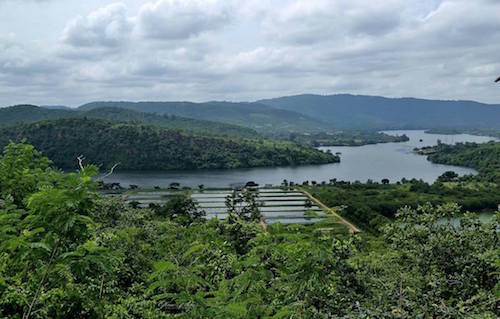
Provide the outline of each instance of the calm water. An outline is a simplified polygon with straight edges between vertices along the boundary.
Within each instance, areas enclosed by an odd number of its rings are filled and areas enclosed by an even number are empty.
[[[461,175],[476,173],[472,169],[429,163],[424,156],[417,155],[412,153],[413,147],[429,146],[436,145],[438,139],[444,143],[453,144],[459,142],[485,142],[495,139],[488,137],[474,136],[466,134],[454,135],[426,134],[422,131],[387,131],[386,133],[396,135],[406,134],[411,140],[404,143],[391,143],[361,146],[357,147],[322,147],[323,151],[329,149],[334,153],[341,152],[341,163],[292,167],[257,168],[247,169],[180,171],[163,172],[159,171],[142,172],[118,171],[106,179],[106,182],[120,182],[123,187],[132,184],[142,187],[167,186],[173,182],[179,182],[183,186],[195,187],[201,183],[208,187],[227,187],[231,185],[254,181],[262,185],[267,184],[279,185],[283,179],[300,183],[305,180],[321,182],[334,178],[347,181],[365,181],[369,178],[377,182],[386,177],[392,182],[399,181],[404,177],[409,179],[414,178],[422,179],[427,182],[432,182],[440,175],[448,170],[452,170]]]

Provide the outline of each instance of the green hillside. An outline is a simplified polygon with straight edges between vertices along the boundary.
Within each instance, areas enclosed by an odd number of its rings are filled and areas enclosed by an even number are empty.
[[[306,95],[290,96],[259,101],[259,103],[265,104],[275,108],[294,112],[298,112],[315,119],[327,122],[333,127],[339,128],[362,129],[418,129],[441,128],[500,128],[500,105],[491,105],[470,101],[450,101],[430,100],[411,98],[389,98],[374,96],[352,95],[347,94],[331,95]]]
[[[93,102],[81,106],[77,109],[87,111],[92,109],[106,107],[113,107],[124,108],[147,113],[166,114],[174,115],[198,119],[214,121],[249,127],[263,133],[288,132],[315,132],[331,130],[331,126],[300,113],[277,109],[258,103],[207,102],[203,103],[181,102]]]
[[[440,144],[434,148],[435,153],[429,156],[428,159],[435,163],[470,167],[478,170],[480,177],[486,180],[500,184],[500,142],[495,142],[477,144],[475,143],[458,143],[454,145]]]
[[[139,170],[159,170],[250,167],[332,163],[340,160],[337,156],[293,143],[261,139],[257,140],[209,137],[183,133],[179,131],[150,126],[127,124],[117,124],[102,120],[81,118],[83,119],[64,119],[0,128],[0,147],[7,145],[10,139],[18,142],[25,139],[51,158],[59,168],[75,168],[77,156],[84,155],[88,163],[93,163],[108,168],[116,163],[120,163],[120,169]]]
[[[250,128],[224,123],[209,121],[192,119],[178,116],[165,114],[161,115],[150,113],[139,112],[127,109],[108,107],[91,109],[87,111],[72,110],[64,109],[49,109],[32,105],[20,105],[4,108],[0,108],[0,126],[5,125],[12,125],[24,123],[31,123],[43,120],[48,120],[68,118],[85,118],[105,119],[111,121],[137,123],[141,123],[174,129],[180,129],[197,133],[217,135],[239,136],[246,137],[255,137],[258,133]]]
[[[24,123],[30,123],[42,120],[47,120],[63,118],[69,118],[75,116],[76,112],[69,110],[57,110],[44,108],[33,105],[15,105],[17,106],[6,107],[0,108],[0,126],[5,125],[10,125]]]
[[[230,136],[253,137],[259,134],[255,130],[241,126],[213,121],[201,120],[178,116],[165,114],[161,115],[152,113],[138,112],[133,110],[113,107],[104,107],[89,110],[84,112],[79,112],[80,117],[103,119],[111,121],[122,122],[140,123],[174,129],[189,131],[197,133]]]

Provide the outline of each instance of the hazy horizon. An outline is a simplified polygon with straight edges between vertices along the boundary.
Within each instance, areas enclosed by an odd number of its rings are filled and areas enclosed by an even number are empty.
[[[262,100],[280,98],[298,96],[305,96],[309,95],[326,97],[331,96],[350,96],[373,97],[377,97],[389,99],[412,99],[433,101],[456,102],[471,102],[494,106],[500,106],[500,103],[490,103],[473,100],[441,99],[432,99],[410,96],[386,96],[376,95],[345,93],[319,94],[309,93],[297,93],[299,94],[294,94],[282,96],[277,96],[253,100],[200,100],[196,101],[192,100],[160,100],[162,99],[154,100],[143,99],[137,100],[114,100],[96,99],[84,102],[80,104],[73,105],[63,104],[26,103],[17,103],[9,105],[0,105],[0,108],[21,105],[32,105],[42,107],[66,107],[74,109],[87,104],[97,102],[115,102],[146,103],[151,102],[155,103],[170,102],[205,103],[216,102],[239,103],[257,103]]]

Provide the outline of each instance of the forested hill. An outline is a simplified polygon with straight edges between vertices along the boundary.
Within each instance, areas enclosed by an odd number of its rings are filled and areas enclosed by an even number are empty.
[[[180,102],[93,102],[80,106],[78,109],[82,111],[105,107],[113,107],[124,108],[142,112],[162,114],[171,114],[191,118],[221,122],[249,127],[263,133],[288,132],[318,132],[332,129],[332,126],[317,120],[311,118],[303,114],[286,110],[278,109],[258,103],[209,102],[203,103]]]
[[[342,94],[338,95],[298,95],[258,101],[260,103],[284,110],[298,112],[316,119],[328,122],[332,127],[343,128],[388,129],[416,129],[439,128],[500,128],[500,105],[491,105],[470,101],[450,101],[428,100],[412,98],[390,98],[371,96]]]
[[[33,105],[15,105],[17,106],[6,107],[0,108],[0,125],[9,125],[23,123],[29,123],[38,121],[71,117],[75,116],[75,112],[70,110],[58,110],[48,109],[40,107]]]
[[[205,120],[195,119],[174,115],[140,112],[128,109],[109,107],[103,107],[89,110],[81,113],[81,117],[104,119],[112,121],[140,123],[174,129],[178,129],[197,133],[218,135],[240,137],[255,137],[259,134],[251,128],[225,123]]]
[[[435,153],[429,156],[428,159],[435,163],[471,167],[479,171],[479,177],[485,180],[499,184],[500,184],[500,142],[495,142],[477,144],[475,143],[458,143],[454,145],[440,144],[435,147]]]
[[[120,169],[141,170],[157,170],[248,167],[297,165],[306,164],[320,164],[340,161],[337,156],[293,143],[267,140],[234,139],[199,136],[192,134],[184,134],[179,131],[150,126],[126,124],[117,124],[102,120],[73,118],[27,124],[11,127],[0,128],[0,147],[7,145],[9,140],[18,141],[25,139],[51,158],[59,168],[74,168],[78,155],[84,155],[87,163],[93,163],[108,168],[118,162]]]
[[[49,109],[32,105],[20,105],[4,108],[0,108],[0,126],[36,122],[42,120],[49,120],[67,118],[86,118],[104,119],[113,121],[148,124],[167,128],[178,129],[204,134],[249,137],[255,137],[258,133],[250,128],[224,123],[209,121],[192,119],[178,116],[165,114],[161,115],[150,113],[139,112],[132,110],[121,108],[106,107],[102,108],[97,108],[86,111],[82,111],[67,109]]]

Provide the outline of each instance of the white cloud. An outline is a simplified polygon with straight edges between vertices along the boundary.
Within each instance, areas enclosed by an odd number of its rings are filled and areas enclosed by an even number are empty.
[[[121,3],[114,3],[90,13],[87,17],[77,17],[69,22],[63,32],[63,41],[68,44],[74,47],[96,47],[115,48],[123,45],[128,39],[133,27],[133,23],[127,16],[127,7]]]
[[[396,0],[373,1],[363,0],[283,0],[270,1],[252,0],[243,1],[233,0],[158,0],[145,2],[138,0],[88,0],[79,12],[83,15],[75,18],[74,11],[53,27],[53,33],[44,38],[29,39],[28,32],[18,32],[0,19],[0,47],[0,105],[28,102],[44,104],[59,103],[77,104],[99,99],[168,100],[211,100],[215,99],[248,100],[300,93],[350,93],[450,99],[469,99],[500,103],[500,89],[491,82],[500,74],[499,54],[500,50],[500,2],[488,0],[424,0],[418,1]],[[23,22],[26,28],[36,28],[44,16],[51,17],[51,11],[38,3],[34,12]],[[51,9],[58,8],[58,2],[51,1]],[[14,1],[6,1],[5,7],[13,6]]]
[[[228,6],[223,1],[209,0],[161,0],[154,2],[150,2],[142,6],[137,17],[137,25],[140,35],[149,38],[165,40],[175,40],[188,38],[204,32],[218,29],[227,23],[230,19],[230,12]]]

